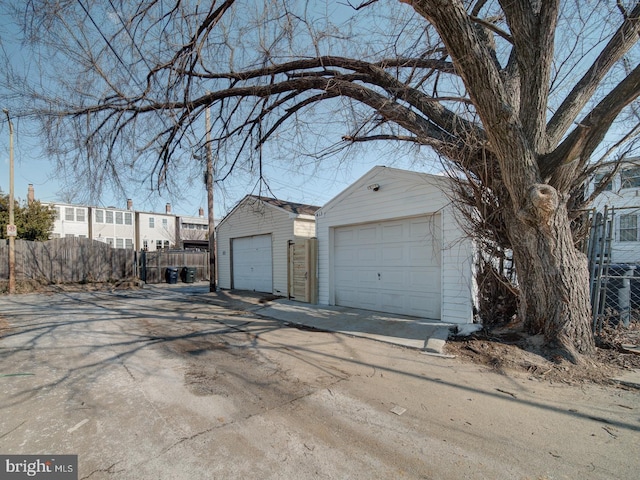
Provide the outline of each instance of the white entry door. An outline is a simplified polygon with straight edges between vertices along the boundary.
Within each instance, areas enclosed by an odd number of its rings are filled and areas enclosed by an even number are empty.
[[[334,292],[336,305],[436,319],[441,318],[441,250],[440,215],[427,216],[335,228],[334,233]]]
[[[271,235],[260,235],[256,236],[246,237],[232,239],[232,254],[233,280],[232,287],[235,289],[272,293],[272,256]]]

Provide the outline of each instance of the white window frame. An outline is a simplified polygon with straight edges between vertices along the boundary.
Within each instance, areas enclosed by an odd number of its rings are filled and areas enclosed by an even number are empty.
[[[640,187],[640,167],[635,167],[633,168],[623,169],[620,173],[621,185],[621,189],[630,188],[636,188]]]
[[[618,236],[619,242],[638,242],[638,214],[622,214],[619,216],[618,229]]]
[[[596,173],[594,177],[594,189],[596,189],[600,188],[604,178],[610,175],[609,171],[606,173]],[[613,180],[611,177],[603,189],[602,191],[612,191],[613,187]]]

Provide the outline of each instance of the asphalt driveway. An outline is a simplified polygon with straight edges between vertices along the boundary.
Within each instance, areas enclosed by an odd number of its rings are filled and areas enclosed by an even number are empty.
[[[259,296],[208,293],[205,285],[155,286],[129,291],[0,296],[0,454],[78,454],[79,479],[355,478],[503,479],[636,479],[640,468],[640,397],[638,390],[590,385],[570,386],[499,374],[458,360],[428,356],[416,350],[334,333],[299,329],[259,314]]]

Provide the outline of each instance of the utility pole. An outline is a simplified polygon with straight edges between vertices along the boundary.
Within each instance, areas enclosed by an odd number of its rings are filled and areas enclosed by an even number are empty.
[[[216,292],[216,286],[215,249],[214,194],[214,171],[212,150],[210,128],[210,110],[207,106],[205,115],[206,125],[206,183],[208,207],[208,223],[209,245],[210,278],[209,287],[209,292]]]
[[[9,264],[9,269],[8,290],[9,294],[15,294],[15,239],[17,233],[14,218],[14,158],[13,135],[13,126],[7,109],[3,109],[8,121],[10,138],[9,146],[10,162],[10,170],[9,181],[10,185],[9,200],[9,223],[7,226],[7,234],[9,241],[9,256],[8,260]]]

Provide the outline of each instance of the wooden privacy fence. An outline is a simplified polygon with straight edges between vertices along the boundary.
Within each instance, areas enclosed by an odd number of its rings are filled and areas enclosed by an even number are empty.
[[[136,277],[136,252],[130,249],[115,249],[105,243],[84,238],[74,237],[68,237],[41,242],[36,242],[21,240],[16,240],[15,245],[16,271],[16,280],[34,280],[46,283],[102,282],[122,280]],[[7,280],[9,275],[8,260],[9,245],[7,240],[0,241],[0,280]]]
[[[205,251],[173,250],[168,251],[140,252],[139,271],[140,279],[149,284],[166,282],[167,268],[173,268],[178,270],[178,278],[184,281],[183,274],[184,267],[195,269],[195,282],[209,279],[209,253]]]

